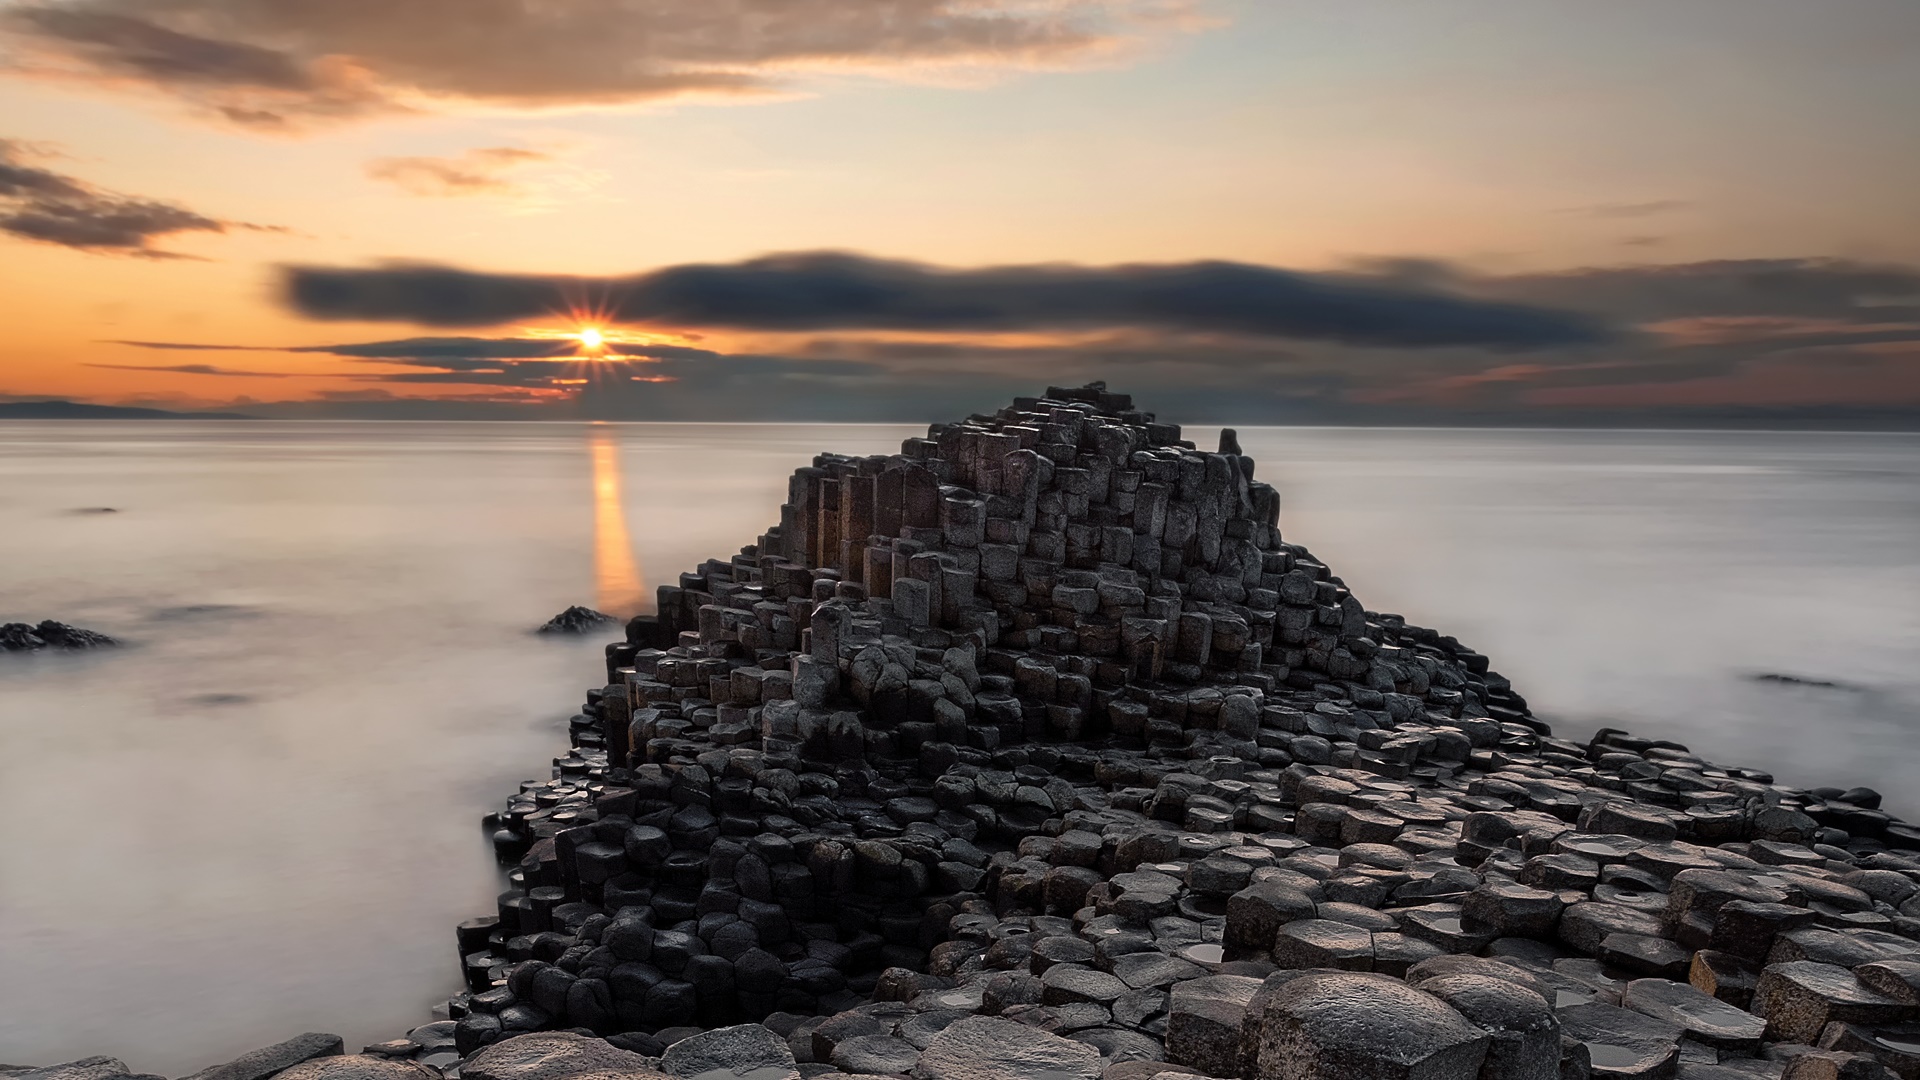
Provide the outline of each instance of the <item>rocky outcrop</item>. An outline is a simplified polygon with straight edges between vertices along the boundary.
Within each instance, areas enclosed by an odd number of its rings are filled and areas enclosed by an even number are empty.
[[[1678,745],[1605,729],[1584,743],[1557,738],[1483,656],[1449,637],[1366,608],[1326,563],[1280,534],[1280,499],[1227,431],[1211,454],[1099,386],[1062,391],[931,430],[888,457],[822,456],[794,475],[779,524],[730,560],[712,560],[660,592],[659,615],[633,620],[573,727],[574,750],[491,819],[512,882],[495,916],[461,928],[470,992],[453,1002],[462,1046],[511,1045],[548,1026],[591,1030],[652,1053],[697,1028],[757,1022],[787,1046],[802,1076],[1013,1072],[1144,1080],[1153,1068],[1275,1080],[1347,1077],[1782,1076],[1790,1070],[1901,1068],[1904,1024],[1920,1021],[1920,833],[1882,811],[1871,790],[1795,790],[1756,770],[1719,767]]]
[[[0,624],[0,652],[28,652],[48,649],[70,651],[116,646],[120,642],[107,635],[46,619],[37,625],[22,623]]]
[[[601,631],[608,627],[618,624],[619,620],[614,617],[587,607],[576,605],[570,607],[538,628],[535,633],[550,634],[582,635]]]

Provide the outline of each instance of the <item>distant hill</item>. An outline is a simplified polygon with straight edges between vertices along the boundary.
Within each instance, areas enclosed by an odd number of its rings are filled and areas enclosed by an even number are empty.
[[[59,400],[33,402],[0,402],[0,420],[88,420],[133,419],[248,420],[254,417],[236,413],[197,413],[175,412],[149,408],[106,406]]]

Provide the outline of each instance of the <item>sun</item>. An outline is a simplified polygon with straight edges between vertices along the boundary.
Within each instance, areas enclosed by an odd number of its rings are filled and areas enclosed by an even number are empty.
[[[590,351],[598,351],[604,348],[606,343],[604,335],[600,329],[590,326],[583,328],[575,335],[585,350]]]

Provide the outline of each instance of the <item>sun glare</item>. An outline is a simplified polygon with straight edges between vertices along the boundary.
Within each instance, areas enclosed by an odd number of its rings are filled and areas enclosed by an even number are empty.
[[[589,351],[598,351],[604,348],[606,343],[603,333],[600,329],[593,327],[584,327],[576,335],[583,348]]]

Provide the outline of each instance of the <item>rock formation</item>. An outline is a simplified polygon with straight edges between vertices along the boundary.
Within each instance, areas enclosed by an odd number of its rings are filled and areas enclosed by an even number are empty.
[[[755,1021],[785,1040],[799,1072],[936,1076],[993,1071],[996,1059],[1045,1060],[1049,1076],[1152,1075],[1155,1069],[1280,1080],[1358,1077],[1771,1076],[1857,1061],[1920,1066],[1920,1040],[1897,1026],[1920,1018],[1920,833],[1880,811],[1873,792],[1800,792],[1752,770],[1718,768],[1677,745],[1604,730],[1584,745],[1556,738],[1480,654],[1443,635],[1367,609],[1324,563],[1280,534],[1280,499],[1226,431],[1212,454],[1099,385],[1059,390],[907,440],[898,456],[822,456],[793,475],[780,523],[728,561],[712,560],[660,592],[659,615],[633,620],[573,728],[574,751],[494,817],[496,849],[514,868],[497,916],[461,928],[471,992],[453,1002],[462,1053],[542,1028],[577,1028],[648,1055],[694,1030]]]
[[[1920,1076],[1920,831],[1883,812],[1872,790],[1793,789],[1756,770],[1718,767],[1679,745],[1604,729],[1584,743],[1555,737],[1481,655],[1451,638],[1366,609],[1324,562],[1280,534],[1280,499],[1226,431],[1212,454],[1100,386],[1059,390],[910,439],[895,457],[822,456],[794,475],[779,524],[731,559],[710,561],[660,592],[659,614],[629,622],[548,780],[527,782],[490,821],[511,884],[493,915],[458,929],[468,986],[443,1022],[312,1071],[372,1071],[368,1056],[456,1067],[473,1080],[765,1080],[909,1076],[924,1080],[1146,1080],[1166,1074],[1273,1080],[1569,1080],[1591,1076],[1734,1080]]]

